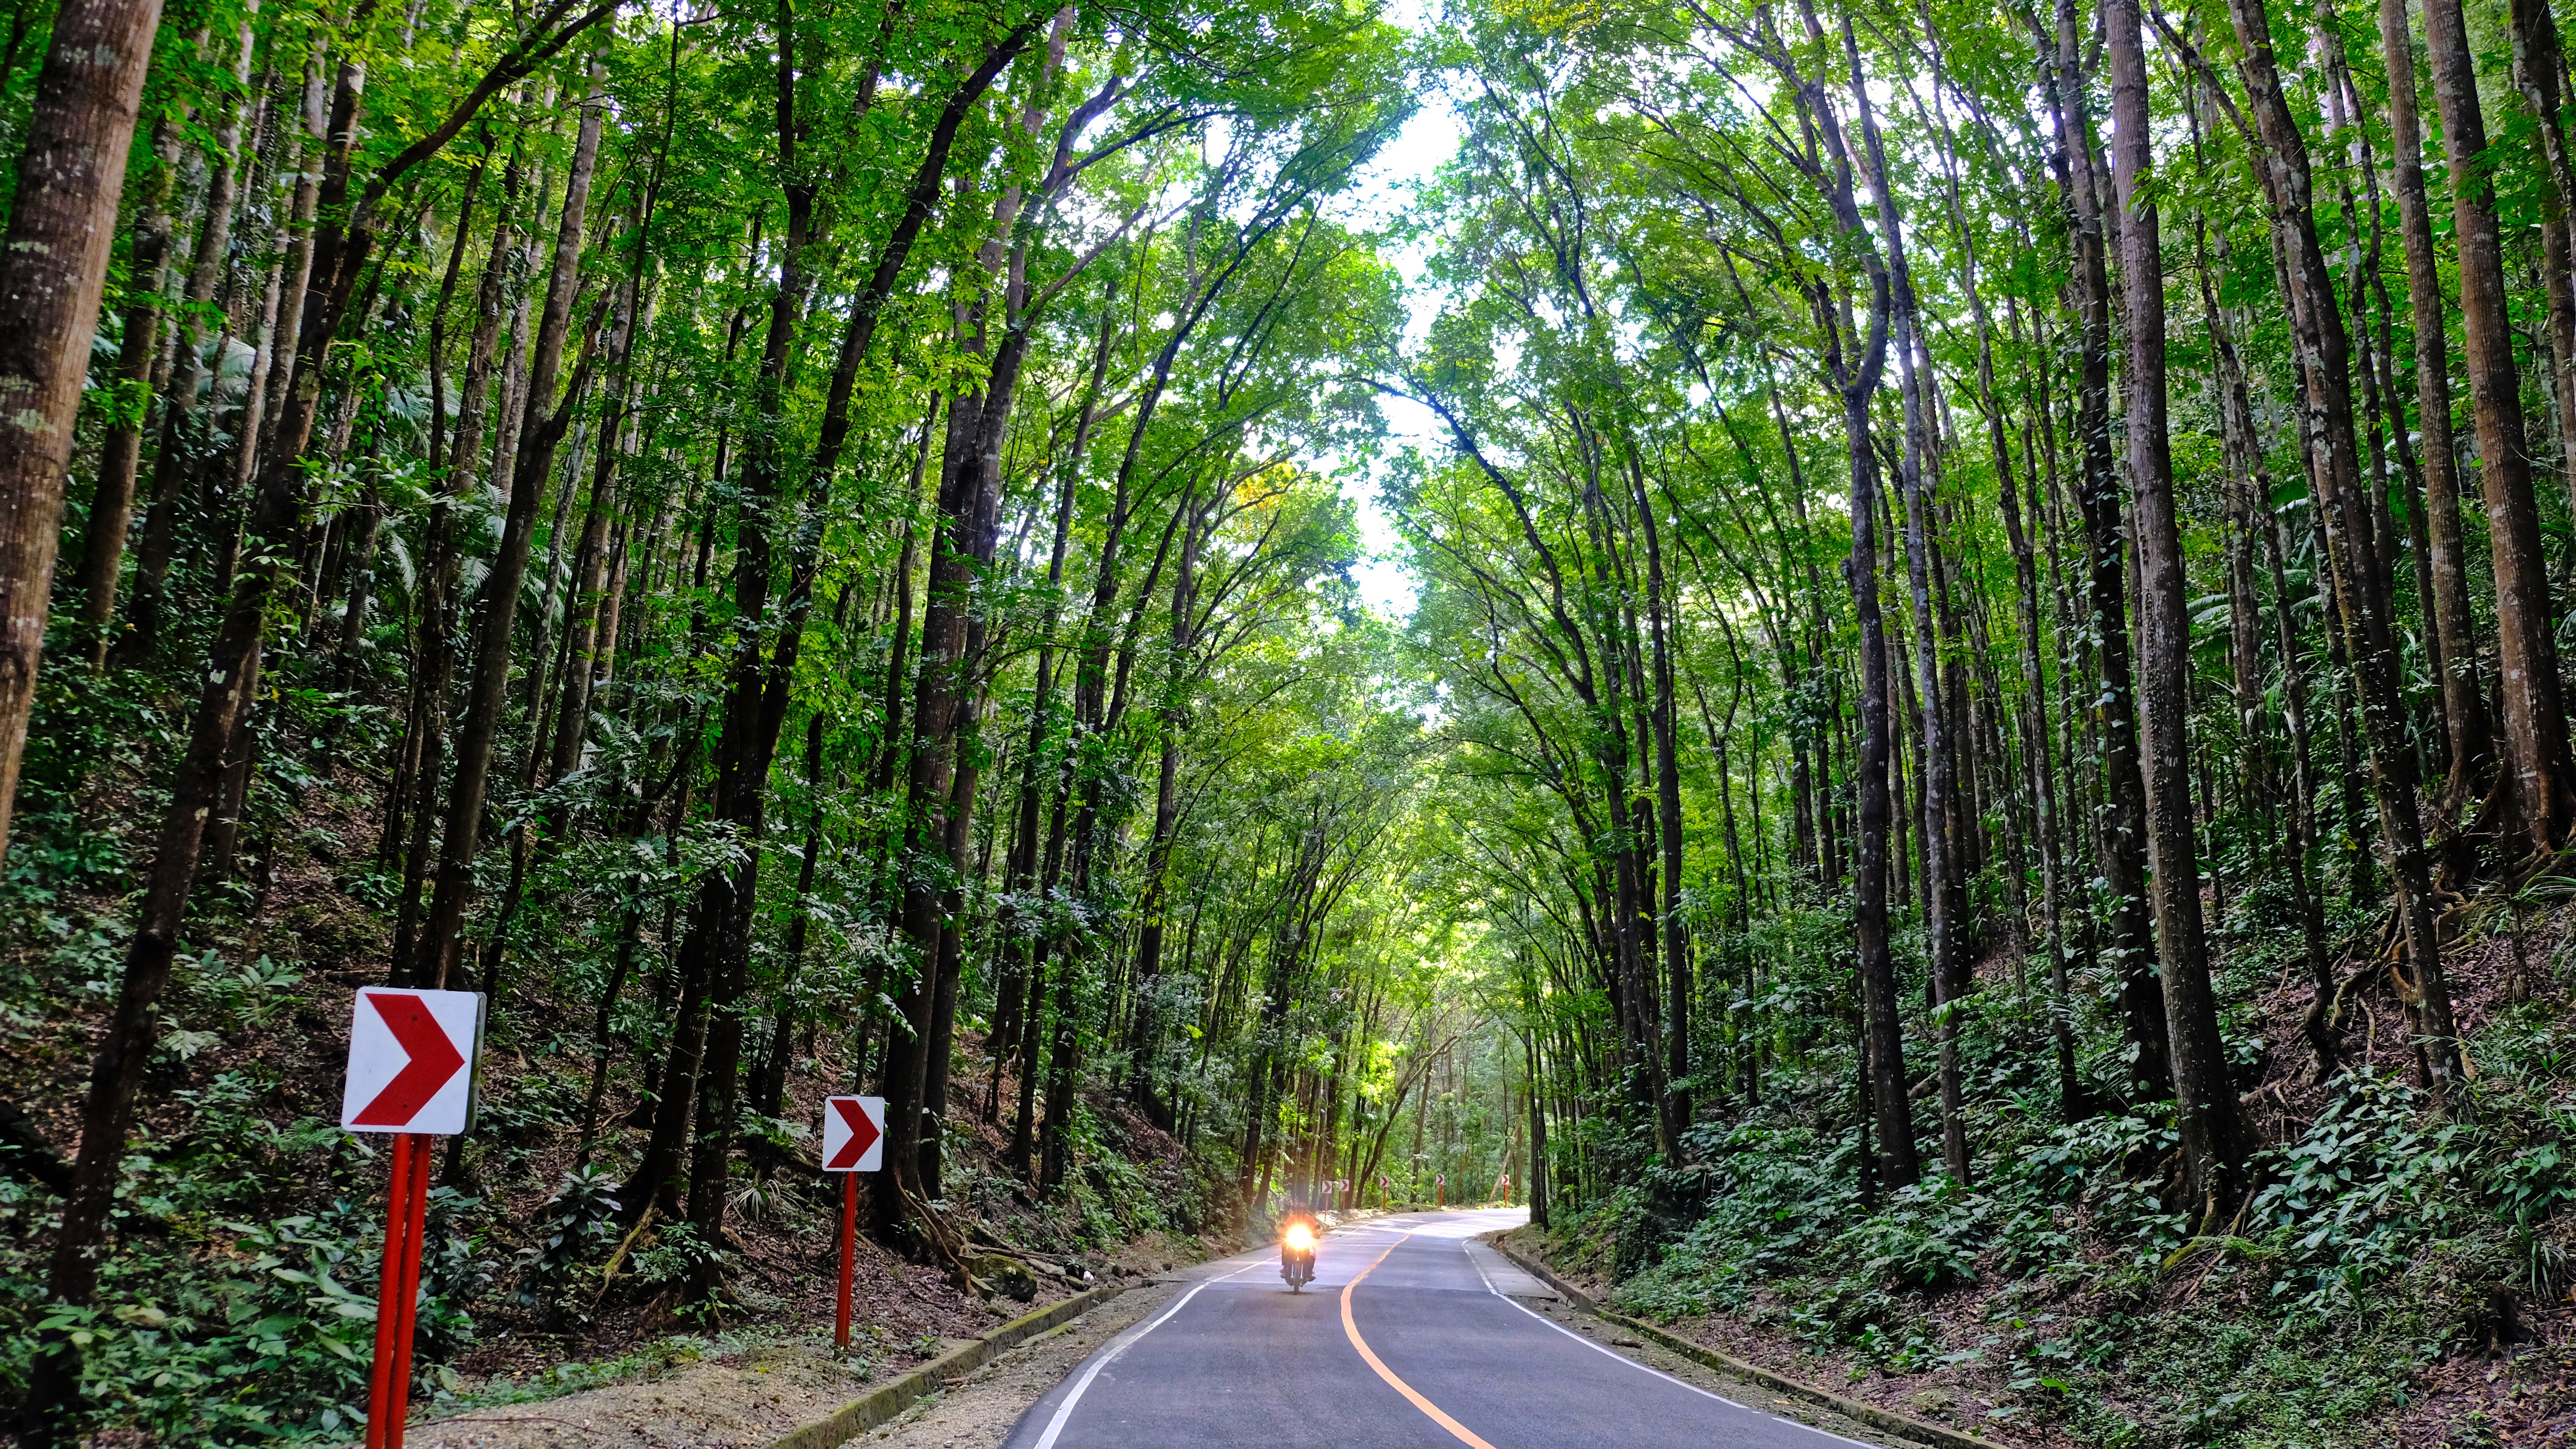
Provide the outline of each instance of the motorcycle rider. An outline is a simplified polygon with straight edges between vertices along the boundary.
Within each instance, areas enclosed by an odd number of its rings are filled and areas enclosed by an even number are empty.
[[[1281,1248],[1281,1275],[1294,1292],[1301,1292],[1304,1284],[1313,1280],[1316,1243],[1322,1234],[1320,1220],[1301,1198],[1292,1198],[1278,1220]]]

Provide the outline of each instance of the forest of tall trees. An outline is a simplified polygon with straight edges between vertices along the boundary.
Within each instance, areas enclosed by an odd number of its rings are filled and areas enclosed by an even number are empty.
[[[0,53],[7,237],[0,268],[0,1080],[0,1398],[31,1445],[117,1425],[233,1443],[332,1437],[351,1416],[374,1158],[326,1121],[348,991],[387,983],[485,992],[492,1023],[479,1125],[443,1146],[429,1365],[460,1354],[480,1313],[565,1325],[565,1286],[688,1322],[738,1306],[769,1197],[823,1192],[797,1165],[817,1096],[864,1089],[891,1104],[870,1236],[974,1289],[957,1226],[1004,1199],[1066,1211],[1085,1237],[1524,1184],[1534,1219],[1660,1314],[1732,1313],[1873,1372],[1983,1365],[1993,1414],[2097,1443],[2306,1443],[2398,1409],[2455,1343],[2539,1335],[2576,1280],[2576,1039],[2560,957],[2576,805],[2561,642],[2576,596],[2576,90],[2551,0],[1705,2],[1383,9],[1364,0],[491,5],[461,0],[15,0]],[[1188,1201],[1140,1202],[1120,1162],[1149,1135],[1193,1163]],[[2246,1326],[2235,1361],[2188,1325],[2200,1294]],[[1990,1358],[1945,1296],[2017,1334]]]

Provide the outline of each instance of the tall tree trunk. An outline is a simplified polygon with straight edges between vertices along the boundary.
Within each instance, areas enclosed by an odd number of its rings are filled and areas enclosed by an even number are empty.
[[[1914,637],[1914,673],[1921,746],[1918,820],[1922,833],[1924,900],[1929,943],[1928,983],[1937,1018],[1937,1077],[1946,1168],[1954,1181],[1966,1186],[1972,1169],[1964,1128],[1955,1009],[1962,974],[1952,879],[1957,874],[1956,777],[1930,583],[1935,544],[1930,535],[1933,506],[1927,481],[1929,442],[1924,379],[1915,350],[1917,313],[1897,216],[1875,127],[1856,83],[1855,92],[1871,157],[1870,178],[1875,189],[1895,287],[1891,349],[1897,356],[1907,429],[1900,474],[1906,516],[1902,531]]]
[[[93,670],[105,664],[141,453],[141,440],[150,415],[152,372],[161,341],[163,304],[174,226],[170,203],[179,164],[176,116],[165,116],[155,125],[153,147],[155,166],[138,209],[116,371],[109,395],[114,412],[100,455],[76,579],[82,623],[97,632],[89,644]]]
[[[1891,739],[1888,654],[1879,599],[1875,526],[1879,472],[1871,434],[1870,405],[1883,373],[1888,342],[1889,288],[1883,263],[1869,253],[1870,300],[1865,335],[1853,336],[1830,291],[1819,285],[1813,293],[1815,311],[1825,331],[1827,373],[1841,397],[1850,474],[1852,543],[1846,567],[1858,621],[1860,642],[1859,738],[1854,780],[1858,834],[1853,880],[1858,976],[1864,1011],[1864,1067],[1878,1131],[1878,1178],[1891,1186],[1908,1186],[1920,1178],[1902,1050],[1902,1026],[1887,914],[1890,743]],[[1846,180],[1837,199],[1840,226],[1847,237],[1862,234],[1859,212]],[[1831,119],[1818,86],[1807,84],[1809,114]],[[1827,123],[1819,129],[1840,148],[1838,131]]]
[[[1096,426],[1117,321],[1115,278],[1103,289],[1101,326],[1088,386],[1067,457],[1060,469],[1044,604],[1029,709],[1029,725],[1017,798],[1015,858],[1011,888],[1016,898],[1031,899],[1039,889],[1041,813],[1046,776],[1046,742],[1055,727],[1058,637],[1062,610],[1061,594],[1081,462]],[[1023,1032],[1034,1032],[1039,1007],[1034,976],[1045,928],[1022,925],[1015,909],[1009,916],[1013,938],[1007,944],[991,1049],[996,1053],[996,1084],[1002,1058],[1019,1049]],[[1026,1153],[1023,1147],[1014,1161],[1024,1170]]]
[[[2205,325],[2211,338],[2222,424],[2222,445],[2229,464],[2231,493],[2244,501],[2233,506],[2249,531],[2259,531],[2267,554],[2274,603],[2276,648],[2281,661],[2283,712],[2289,739],[2293,795],[2284,847],[2302,939],[2303,958],[2317,995],[2303,1023],[2320,1081],[2340,1067],[2340,1053],[2327,1018],[2335,988],[2326,945],[2321,887],[2315,873],[2315,790],[2307,713],[2305,670],[2286,574],[2284,530],[2270,502],[2270,481],[2263,472],[2249,390],[2205,257],[2200,266]],[[2252,734],[2260,718],[2249,717],[2246,729]]]
[[[1850,476],[1851,547],[1845,570],[1855,605],[1860,641],[1857,757],[1853,777],[1858,832],[1853,880],[1858,979],[1863,1008],[1864,1072],[1878,1131],[1877,1177],[1890,1186],[1909,1186],[1921,1177],[1902,1051],[1903,1035],[1887,911],[1891,725],[1888,658],[1877,574],[1878,462],[1871,435],[1870,405],[1883,376],[1890,328],[1891,287],[1884,261],[1870,245],[1852,185],[1848,148],[1821,85],[1811,80],[1800,82],[1801,104],[1828,146],[1836,169],[1816,178],[1836,216],[1839,231],[1859,247],[1869,287],[1866,325],[1855,333],[1846,302],[1822,282],[1810,286],[1811,305],[1825,335],[1825,371],[1840,397]],[[1825,855],[1836,860],[1838,848],[1829,805],[1820,812]],[[1838,863],[1825,871],[1829,884],[1839,878]],[[1814,37],[1820,28],[1810,12],[1807,25]]]
[[[2125,594],[2126,524],[2115,478],[2109,428],[2111,293],[2107,272],[2108,179],[2102,176],[2090,141],[2073,0],[2059,0],[2052,93],[2059,135],[2056,159],[2059,186],[2069,205],[2080,321],[2081,370],[2076,421],[2080,450],[2076,492],[2086,534],[2084,600],[2101,686],[2091,715],[2099,745],[2103,794],[2096,815],[2096,861],[2111,898],[2103,942],[2120,978],[2121,1008],[2130,1048],[2132,1089],[2149,1101],[2172,1092],[2167,1029],[2147,910],[2147,826]]]
[[[1168,1130],[1172,1119],[1159,1094],[1152,1059],[1160,1036],[1155,994],[1160,982],[1171,851],[1179,817],[1179,769],[1186,690],[1191,677],[1200,547],[1211,524],[1206,520],[1224,503],[1221,490],[1216,498],[1202,504],[1193,492],[1186,492],[1178,505],[1184,512],[1182,547],[1169,610],[1169,655],[1157,717],[1158,753],[1155,807],[1147,851],[1137,955],[1137,1003],[1127,1040],[1135,1059],[1133,1096],[1147,1115]]]
[[[2496,587],[2500,706],[2515,827],[2528,834],[2534,852],[2555,848],[2576,816],[2576,789],[2571,789],[2567,731],[2538,513],[2533,491],[2493,186],[2483,161],[2488,140],[2461,0],[2423,0],[2426,41],[2449,175],[2458,261],[2461,318]]]
[[[402,886],[389,969],[393,981],[417,979],[421,972],[416,957],[422,922],[423,891],[431,862],[431,833],[444,767],[451,692],[457,659],[456,618],[461,562],[457,546],[458,510],[481,471],[484,426],[492,365],[500,344],[521,171],[515,157],[505,168],[493,237],[476,303],[476,317],[442,482],[429,514],[420,573],[410,731],[414,753],[389,799],[388,816],[408,816],[409,838],[402,855]],[[497,475],[509,460],[496,453],[492,470]],[[470,215],[470,208],[459,216],[460,238]]]
[[[639,235],[636,264],[627,280],[610,356],[617,379],[605,397],[589,495],[566,603],[565,665],[559,691],[559,708],[548,774],[554,781],[567,777],[582,764],[595,672],[612,642],[600,632],[606,605],[610,528],[619,505],[616,489],[634,387],[632,362],[636,335],[646,324],[642,293],[647,252]]]
[[[37,83],[0,260],[0,403],[10,425],[0,428],[0,857],[5,857],[10,820],[41,660],[73,429],[102,298],[118,207],[143,85],[162,11],[160,0],[65,0],[56,12],[48,53]],[[65,1281],[78,1290],[64,1301],[85,1301],[95,1272],[84,1260]]]
[[[2349,342],[2315,227],[2307,150],[2279,82],[2262,0],[2230,0],[2241,56],[2283,263],[2288,273],[2293,330],[2305,372],[2311,456],[2348,653],[2368,747],[2371,779],[2397,890],[2396,907],[2409,958],[2397,981],[2429,1044],[2437,1096],[2460,1076],[2459,1045],[2432,913],[2430,871],[2418,807],[2419,763],[2408,739],[2385,571],[2376,560],[2359,461],[2349,379]],[[2464,278],[2475,246],[2464,231],[2462,245]],[[2559,754],[2564,755],[2564,720],[2558,721]],[[2496,458],[2488,453],[2488,477],[2495,478]],[[2445,0],[2427,0],[2429,12]]]
[[[1669,592],[1652,501],[1646,496],[1643,471],[1633,444],[1626,450],[1636,495],[1634,502],[1647,545],[1647,614],[1652,655],[1653,697],[1648,717],[1654,740],[1662,893],[1659,930],[1665,958],[1667,1114],[1676,1137],[1693,1119],[1690,997],[1693,993],[1692,935],[1683,922],[1683,828],[1676,730],[1676,675],[1668,616]]]
[[[2252,1144],[2237,1103],[2220,1033],[2204,929],[2190,781],[2190,617],[2167,431],[2164,274],[2158,208],[2154,205],[2147,65],[2138,0],[2108,0],[2104,7],[2112,83],[2113,181],[2121,218],[2122,274],[2127,313],[2125,366],[2128,473],[2135,510],[2140,580],[2144,778],[2159,954],[2185,1190],[2198,1202],[2198,1232],[2219,1231],[2245,1190],[2244,1173]]]

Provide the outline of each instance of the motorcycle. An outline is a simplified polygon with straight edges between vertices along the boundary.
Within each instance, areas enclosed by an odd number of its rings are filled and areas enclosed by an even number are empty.
[[[1281,1239],[1281,1275],[1295,1293],[1302,1292],[1302,1287],[1313,1280],[1317,1236],[1312,1224],[1302,1219],[1292,1219],[1283,1228]]]

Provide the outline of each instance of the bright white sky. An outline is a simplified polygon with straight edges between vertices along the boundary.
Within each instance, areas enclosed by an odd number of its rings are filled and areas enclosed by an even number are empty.
[[[1461,133],[1458,118],[1441,91],[1425,93],[1420,108],[1344,202],[1342,209],[1351,225],[1382,226],[1410,207],[1419,188],[1456,152]],[[1342,490],[1358,510],[1365,555],[1354,574],[1367,607],[1396,624],[1408,620],[1420,593],[1419,581],[1401,559],[1391,521],[1377,500],[1378,480],[1370,470],[1339,460],[1326,460],[1340,472]],[[1426,278],[1427,247],[1412,244],[1389,252],[1408,289],[1407,345],[1418,343],[1427,331],[1441,300]],[[1394,448],[1416,443],[1431,451],[1445,445],[1445,436],[1427,410],[1404,400],[1381,400]],[[1428,16],[1438,0],[1393,0],[1388,18],[1417,31],[1433,23]]]

